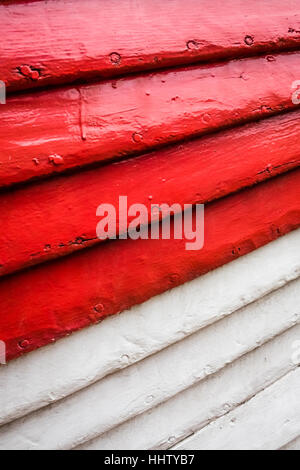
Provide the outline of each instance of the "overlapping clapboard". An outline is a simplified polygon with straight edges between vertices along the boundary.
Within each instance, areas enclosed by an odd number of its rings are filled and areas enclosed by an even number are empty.
[[[1,29],[6,38],[0,45],[0,79],[6,83],[9,96],[0,109],[0,184],[1,188],[0,281],[1,308],[0,337],[7,344],[9,360],[39,347],[201,275],[257,248],[300,226],[299,107],[292,99],[292,84],[300,79],[300,5],[295,1],[266,3],[256,0],[206,3],[200,7],[197,0],[162,2],[102,1],[89,0],[83,3],[75,0],[6,3],[0,5]],[[206,203],[204,250],[186,252],[184,240],[117,240],[100,243],[96,236],[96,207],[103,202],[117,205],[119,195],[127,195],[130,203]]]

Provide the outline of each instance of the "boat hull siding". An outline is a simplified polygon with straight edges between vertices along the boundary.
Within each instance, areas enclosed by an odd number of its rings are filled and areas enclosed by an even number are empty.
[[[0,450],[162,450],[174,451],[212,450],[295,450],[300,448],[300,177],[300,0],[229,0],[146,0],[3,0],[0,6],[0,131]]]

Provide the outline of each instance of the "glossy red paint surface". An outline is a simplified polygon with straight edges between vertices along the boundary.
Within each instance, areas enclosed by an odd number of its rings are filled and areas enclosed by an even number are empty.
[[[291,172],[207,205],[205,219],[205,247],[199,251],[186,251],[185,240],[120,240],[108,242],[65,258],[51,262],[5,278],[0,283],[1,310],[0,325],[0,337],[7,343],[8,360],[49,343],[71,332],[99,321],[108,315],[114,314],[128,308],[168,289],[192,279],[253,250],[300,226],[300,169]]]
[[[300,47],[300,9],[298,0],[229,0],[184,0],[100,0],[43,0],[32,2],[4,2],[0,7],[0,20],[2,39],[0,46],[0,79],[5,81],[11,90],[16,90],[83,79],[107,77],[130,72],[202,61],[253,55],[265,52],[273,53],[284,49]]]
[[[296,167],[300,165],[300,110],[289,113],[185,143],[136,158],[98,168],[29,185],[19,189],[0,194],[0,225],[3,229],[0,233],[0,276],[98,243],[96,236],[96,226],[99,219],[96,215],[96,208],[103,203],[111,203],[117,210],[119,196],[128,196],[128,205],[142,203],[150,209],[151,204],[173,204],[204,203],[231,193],[245,186],[249,186]]]
[[[60,89],[9,98],[6,105],[0,108],[1,133],[0,138],[0,186],[4,186],[95,162],[117,159],[195,135],[202,135],[216,129],[230,126],[261,118],[288,109],[296,108],[292,101],[292,83],[300,77],[300,52],[271,57],[239,60],[220,65],[204,66],[123,79],[87,86]]]

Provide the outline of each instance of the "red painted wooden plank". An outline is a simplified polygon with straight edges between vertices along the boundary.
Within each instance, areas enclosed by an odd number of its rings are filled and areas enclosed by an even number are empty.
[[[298,144],[300,139],[300,110],[241,127],[162,150],[126,161],[112,164],[104,167],[33,184],[17,190],[3,193],[0,197],[0,224],[3,229],[0,233],[0,276],[95,244],[101,241],[96,238],[96,225],[99,220],[96,216],[96,209],[100,203],[109,203],[118,208],[119,195],[127,196],[129,205],[136,203],[142,203],[150,209],[151,204],[174,203],[184,204],[210,201],[300,165],[300,153]]]
[[[300,77],[300,52],[264,58],[245,59],[220,65],[191,68],[111,81],[96,85],[62,89],[11,98],[0,109],[2,132],[0,139],[0,186],[6,185],[61,171],[93,162],[119,158],[191,136],[204,134],[215,129],[256,119],[296,106],[292,101],[292,83]]]
[[[113,241],[31,269],[3,279],[0,283],[1,310],[0,325],[0,338],[6,342],[10,359],[44,345],[76,330],[101,320],[106,316],[119,312],[179,284],[183,283],[251,251],[300,226],[300,170],[295,170],[252,188],[208,204],[206,208],[205,221],[205,247],[199,251],[186,251],[185,240],[121,240]]]
[[[300,9],[298,0],[247,0],[214,1],[208,0],[150,0],[84,0],[48,0],[38,2],[4,5],[0,5],[1,31],[3,39],[0,46],[0,79],[7,83],[10,90],[14,90],[77,80],[112,76],[140,70],[190,63],[194,61],[204,61],[253,55],[264,52],[274,52],[289,48],[300,47]]]

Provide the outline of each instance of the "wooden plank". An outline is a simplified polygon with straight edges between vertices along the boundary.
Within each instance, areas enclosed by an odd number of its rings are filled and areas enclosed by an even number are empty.
[[[2,130],[0,138],[0,187],[55,173],[95,162],[101,162],[136,154],[155,147],[178,141],[191,136],[202,135],[214,130],[262,118],[272,114],[298,107],[292,101],[292,84],[300,76],[300,52],[266,58],[252,58],[211,66],[194,67],[123,79],[73,88],[65,88],[8,98],[6,105],[0,107],[0,115]]]
[[[119,315],[115,315],[98,325],[77,332],[61,341],[22,357],[0,368],[0,381],[1,425],[23,416],[74,393],[105,377],[140,361],[183,339],[199,330],[228,316],[300,277],[300,229],[299,229],[255,251],[205,275],[153,298]],[[274,259],[276,259],[276,269],[274,269]],[[286,347],[279,351],[287,351]]]
[[[150,410],[186,389],[208,379],[222,370],[225,366],[290,328],[300,319],[300,311],[293,310],[294,302],[300,300],[299,278],[293,286],[288,286],[281,292],[277,291],[270,296],[201,331],[137,364],[111,375],[74,395],[68,397],[23,418],[0,428],[0,449],[69,449],[118,425],[139,414]],[[287,372],[297,365],[291,364],[286,367]],[[45,425],[47,432],[39,432]],[[205,408],[205,403],[199,403],[199,406]],[[266,386],[268,381],[266,376],[265,381]]]
[[[276,450],[289,439],[293,439],[300,434],[300,403],[299,399],[300,389],[300,368],[297,368],[247,402],[203,429],[198,433],[176,446],[175,450],[211,450]]]
[[[112,76],[141,70],[172,66],[187,63],[253,55],[266,52],[273,52],[300,47],[300,19],[299,4],[297,0],[275,0],[271,2],[259,0],[233,0],[229,2],[204,0],[169,1],[157,0],[122,0],[122,4],[117,0],[63,0],[44,1],[5,5],[0,5],[1,31],[5,39],[0,45],[0,78],[6,82],[10,91],[86,79]]]
[[[300,324],[292,328],[226,366],[222,370],[142,414],[138,415],[91,440],[79,446],[76,450],[115,450],[154,449],[165,450],[186,438],[216,419],[224,415],[246,401],[250,399],[265,388],[278,380],[295,367],[290,360],[290,354],[291,344],[300,337]],[[223,344],[223,338],[219,344]]]
[[[298,148],[300,136],[300,112],[296,111],[288,114],[267,119],[260,122],[159,151],[120,163],[31,185],[18,190],[0,195],[1,212],[0,223],[4,229],[0,234],[0,276],[50,259],[65,255],[100,242],[96,235],[96,225],[100,219],[96,217],[96,209],[100,203],[108,203],[119,209],[119,195],[128,196],[128,206],[137,203],[143,203],[151,214],[151,204],[171,204],[205,203],[261,181],[300,165],[300,154]],[[148,218],[144,218],[142,223],[148,223]],[[20,220],[22,220],[22,230],[20,230]],[[117,221],[117,233],[119,233],[119,226]],[[164,216],[163,210],[159,215]]]
[[[42,265],[25,272],[3,279],[0,284],[0,292],[3,312],[9,312],[0,318],[0,336],[7,346],[8,360],[13,358],[90,324],[96,323],[107,316],[122,311],[131,306],[142,302],[175,286],[197,277],[261,246],[300,226],[300,169],[294,171],[242,192],[207,205],[205,217],[205,247],[201,250],[186,251],[186,240],[163,239],[157,240],[120,240],[109,242],[66,258]]]

